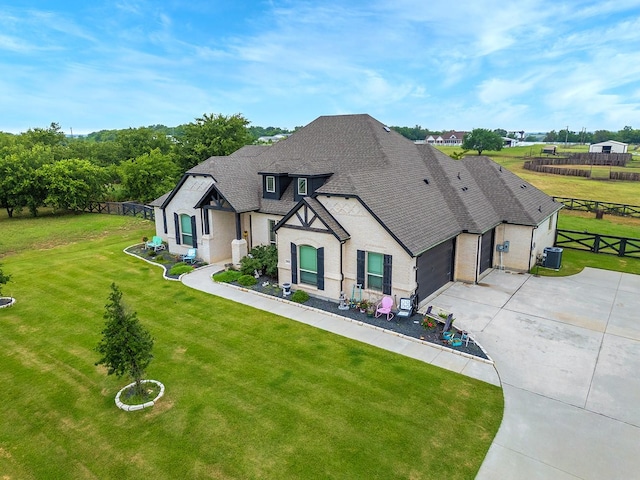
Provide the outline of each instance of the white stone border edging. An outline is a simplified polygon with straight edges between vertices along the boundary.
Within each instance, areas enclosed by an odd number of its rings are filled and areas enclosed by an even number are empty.
[[[141,380],[141,383],[154,383],[160,387],[160,391],[158,395],[152,400],[143,404],[132,405],[128,405],[121,402],[120,399],[121,394],[127,389],[135,385],[135,382],[127,385],[120,390],[117,394],[115,398],[115,402],[118,407],[119,408],[125,411],[134,411],[141,410],[145,408],[153,406],[164,394],[165,389],[164,385],[160,382],[155,380]]]
[[[179,276],[179,278],[173,278],[168,276],[168,272],[166,266],[162,264],[149,260],[134,253],[126,251],[128,249],[139,245],[141,244],[133,244],[123,250],[124,253],[144,261],[152,265],[160,267],[163,269],[163,279],[171,281],[176,281],[180,282],[183,276],[192,272],[187,272]]]
[[[434,348],[445,351],[479,362],[495,366],[495,363],[486,351],[477,341],[476,344],[488,358],[486,359],[450,348],[448,347],[405,335],[394,331],[385,329],[365,322],[347,317],[331,312],[291,301],[283,298],[270,295],[254,290],[224,282],[217,282],[211,278],[215,283],[268,298],[300,307],[300,308],[324,314],[347,321],[388,334],[393,335]]]
[[[1,298],[9,298],[10,300],[10,302],[6,304],[2,305],[0,305],[0,308],[7,308],[12,306],[16,303],[16,299],[12,297],[0,297]]]

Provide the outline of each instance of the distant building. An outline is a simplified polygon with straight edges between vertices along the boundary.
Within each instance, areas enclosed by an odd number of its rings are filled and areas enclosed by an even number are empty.
[[[427,136],[425,143],[433,145],[454,146],[458,146],[462,145],[464,135],[468,132],[462,131],[450,131],[439,135],[436,134]]]
[[[281,140],[288,138],[291,134],[275,134],[277,135],[269,136],[262,136],[257,139],[258,144],[259,143],[274,143]]]
[[[609,141],[601,142],[590,145],[589,150],[590,153],[627,153],[628,144],[616,141],[610,140]]]
[[[502,137],[503,143],[503,147],[507,148],[509,147],[513,147],[517,146],[519,142],[517,141],[519,140],[507,137]]]

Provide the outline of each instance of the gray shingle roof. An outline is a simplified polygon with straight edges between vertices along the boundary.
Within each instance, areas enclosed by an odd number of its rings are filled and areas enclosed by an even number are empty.
[[[410,254],[416,255],[462,232],[483,233],[504,221],[517,224],[536,225],[561,207],[545,194],[486,157],[469,157],[461,161],[454,160],[429,145],[417,145],[369,116],[362,115],[321,116],[288,138],[270,146],[247,146],[227,157],[212,157],[188,172],[213,175],[216,187],[238,212],[257,210],[267,213],[284,215],[295,206],[292,181],[281,200],[262,199],[262,179],[258,172],[284,173],[290,176],[332,174],[315,194],[357,197]]]

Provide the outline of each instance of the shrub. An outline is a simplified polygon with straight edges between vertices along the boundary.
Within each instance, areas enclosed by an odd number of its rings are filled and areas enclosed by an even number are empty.
[[[2,270],[2,266],[0,263],[0,294],[1,296],[1,291],[4,284],[8,283],[10,280],[11,276],[9,275],[4,274]]]
[[[247,287],[255,285],[257,281],[255,277],[251,275],[241,275],[237,280],[238,284],[242,285]]]
[[[300,290],[298,290],[293,293],[291,297],[291,301],[298,303],[304,303],[309,300],[309,295],[306,291]]]
[[[168,274],[176,276],[185,273],[190,272],[193,270],[193,266],[187,264],[183,262],[175,264],[170,270]]]
[[[252,276],[256,270],[261,271],[263,266],[261,261],[258,258],[254,257],[252,253],[249,253],[249,255],[242,258],[241,261],[240,272],[244,275],[248,275]]]
[[[273,278],[277,278],[277,263],[278,259],[277,254],[277,249],[275,245],[264,246],[264,244],[253,248],[247,256],[241,259],[241,273],[248,275],[253,275],[256,270],[261,271],[266,275]]]
[[[242,273],[238,271],[232,270],[228,270],[226,271],[220,272],[213,275],[213,280],[218,282],[225,283],[229,283],[237,281],[242,275]]]

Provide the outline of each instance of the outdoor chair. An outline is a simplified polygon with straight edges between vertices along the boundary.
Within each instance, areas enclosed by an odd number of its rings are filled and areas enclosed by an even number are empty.
[[[447,337],[452,335],[453,334],[449,334],[453,320],[453,314],[451,313],[447,316],[443,329],[443,337],[444,339],[448,339]]]
[[[415,307],[414,302],[414,298],[413,296],[409,298],[403,297],[405,298],[400,298],[398,311],[397,314],[398,317],[406,318],[411,317],[414,313]]]
[[[197,249],[195,248],[190,248],[187,253],[181,256],[181,260],[185,262],[185,263],[189,263],[194,264],[196,260]]]
[[[153,236],[152,240],[147,242],[146,244],[146,248],[148,249],[152,249],[156,252],[165,249],[165,246],[160,236]]]
[[[395,316],[391,311],[393,304],[393,300],[391,297],[385,296],[377,306],[376,308],[375,317],[377,318],[383,315],[387,315],[387,321],[391,320]]]
[[[470,335],[468,331],[462,331],[460,335],[460,340],[465,343],[465,346],[468,346],[469,343],[475,344],[476,343],[475,341]]]

